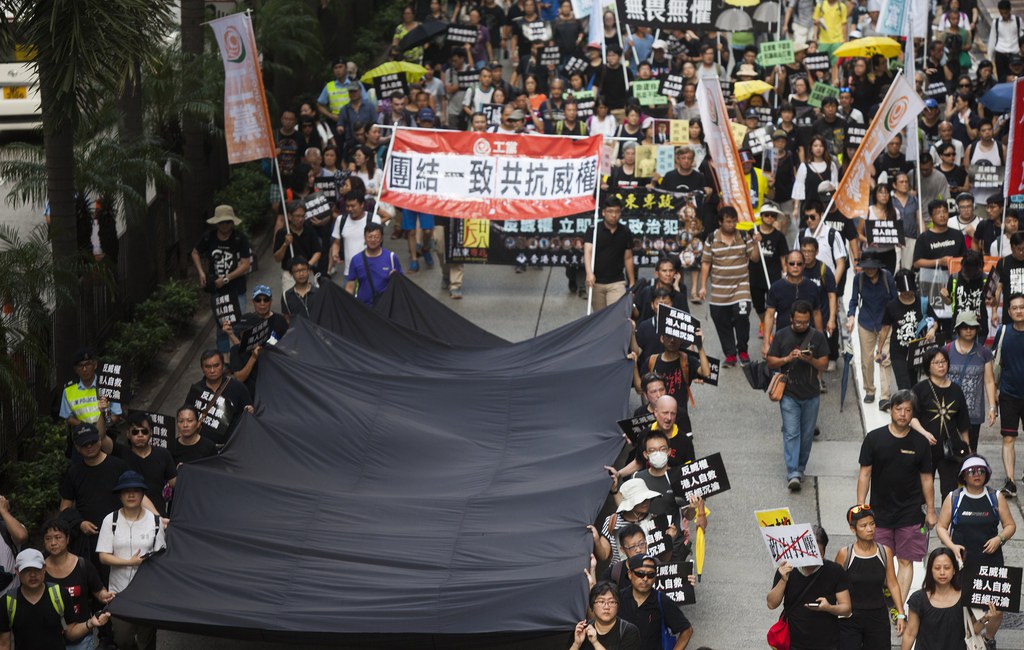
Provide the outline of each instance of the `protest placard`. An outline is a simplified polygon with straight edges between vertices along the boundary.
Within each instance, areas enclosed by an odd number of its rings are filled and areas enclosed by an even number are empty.
[[[482,105],[482,111],[486,118],[488,124],[496,126],[500,124],[501,116],[503,108],[502,104],[491,104],[490,103]]]
[[[656,79],[638,80],[633,82],[632,87],[632,93],[640,105],[645,107],[656,106],[661,106],[668,103],[668,99],[659,93],[659,88],[660,82]]]
[[[691,496],[706,498],[730,489],[731,485],[720,453],[716,453],[711,455],[677,467],[679,472],[678,481],[673,484],[673,493],[687,502]]]
[[[638,439],[649,430],[656,421],[656,417],[654,413],[646,413],[646,414],[617,421],[617,424],[622,432],[626,435],[632,445],[636,446]]]
[[[750,150],[753,155],[759,156],[767,149],[771,148],[772,138],[770,127],[765,126],[752,130],[748,131],[744,141],[744,147]]]
[[[758,123],[764,127],[770,127],[772,131],[775,128],[773,120],[772,108],[767,106],[754,107],[754,109],[758,115]]]
[[[801,106],[796,108],[796,111],[794,121],[797,127],[808,128],[812,125],[815,119],[814,109],[809,106]],[[810,135],[807,136],[809,139]]]
[[[948,89],[945,82],[932,82],[927,85],[924,90],[924,98],[932,98],[941,103],[944,102],[948,93]]]
[[[817,53],[815,54],[807,55],[804,59],[804,66],[808,71],[829,70],[831,66],[830,58],[827,53]]]
[[[456,72],[456,80],[460,91],[461,90],[468,90],[471,86],[479,81],[479,72],[472,70],[467,70],[469,71]]]
[[[635,169],[635,176],[642,178],[648,178],[653,176],[656,170],[656,164],[657,150],[655,145],[641,145],[636,148]]]
[[[773,563],[777,568],[784,560],[794,567],[821,566],[823,562],[819,548],[813,532],[811,523],[764,527],[759,528],[765,544]]]
[[[552,39],[552,32],[550,23],[543,21],[534,21],[532,22],[523,22],[521,25],[521,30],[525,38],[531,42],[543,42]]]
[[[908,346],[908,358],[912,367],[919,372],[925,370],[924,365],[924,356],[928,349],[935,346],[935,341],[927,341],[922,338],[913,340]]]
[[[214,312],[218,325],[222,325],[226,319],[229,324],[233,325],[239,320],[240,316],[239,306],[236,301],[236,296],[231,293],[215,294],[214,301]]]
[[[544,66],[553,65],[559,65],[561,55],[558,45],[553,45],[551,46],[547,46],[542,49],[540,53],[540,65]]]
[[[902,221],[883,221],[871,219],[864,221],[868,246],[892,245],[905,246],[905,235]]]
[[[967,569],[961,579],[961,583],[964,594],[962,602],[966,605],[982,609],[992,602],[999,611],[1020,612],[1020,606],[1022,577],[1024,577],[1024,568],[1003,566],[999,567],[983,565],[972,571]]]
[[[327,201],[332,203],[337,199],[338,181],[336,177],[333,175],[317,177],[314,182],[314,186],[316,193],[325,197]],[[307,212],[307,219],[309,217]]]
[[[620,143],[615,140],[605,139],[602,144],[602,149],[600,159],[600,173],[605,177],[611,174],[613,163],[617,160]]]
[[[373,83],[378,99],[387,99],[398,94],[408,95],[408,85],[405,73],[392,73],[378,76],[373,79]]]
[[[168,442],[175,434],[174,423],[174,419],[170,416],[154,412],[140,411],[133,411],[136,413],[142,413],[149,419],[151,427],[151,437],[150,442],[151,446],[167,448]]]
[[[983,164],[969,165],[968,171],[971,184],[971,193],[975,198],[975,202],[979,205],[987,202],[989,197],[995,195],[1002,196],[1001,190],[1006,173],[1004,165],[995,166]]]
[[[201,416],[205,413],[201,423],[203,436],[208,436],[217,443],[223,443],[229,426],[235,414],[233,405],[222,395],[215,397],[215,392],[208,389],[192,387],[186,396],[185,404],[194,407]]]
[[[722,4],[708,0],[690,0],[690,2],[670,2],[666,4],[663,0],[617,0],[618,17],[627,24],[646,26],[666,32],[691,29],[700,30],[714,29],[714,23],[724,8]]]
[[[709,376],[704,378],[703,380],[706,385],[718,386],[721,363],[719,359],[708,356],[707,358],[709,363]]]
[[[130,386],[129,367],[123,364],[114,362],[103,362],[96,374],[96,388],[98,397],[106,397],[109,401],[121,403],[126,402],[130,396]]]
[[[760,49],[757,59],[758,64],[764,67],[768,67],[793,63],[795,59],[792,40],[781,40],[765,42],[760,45]]]
[[[658,145],[656,152],[656,174],[663,176],[674,169],[674,147],[670,145]]]
[[[682,93],[685,81],[681,75],[667,74],[661,79],[658,91],[660,95],[678,100]]]
[[[313,192],[305,197],[304,201],[305,207],[305,219],[321,218],[325,215],[330,214],[331,210],[331,205],[326,196],[319,192]]]
[[[700,321],[686,311],[664,304],[660,304],[658,309],[656,330],[659,335],[669,336],[682,340],[684,347],[694,344],[696,340],[696,329],[700,328]]]
[[[693,572],[693,563],[688,561],[683,563],[670,563],[657,566],[654,588],[678,605],[691,604],[696,603],[694,586],[689,582],[689,577]]]
[[[860,145],[864,138],[867,131],[866,127],[856,126],[851,126],[847,127],[846,136],[846,143],[853,145]]]
[[[453,23],[449,25],[445,36],[445,41],[447,45],[462,45],[464,44],[475,45],[478,39],[479,31],[477,27],[469,26],[461,26]]]
[[[734,89],[734,81],[725,79],[720,79],[719,81],[724,101],[728,104],[730,104],[735,100]]]
[[[588,67],[588,62],[584,59],[575,55],[571,55],[567,60],[563,67],[566,74],[570,75],[576,72],[585,72]]]
[[[641,520],[639,524],[646,534],[647,538],[647,554],[655,557],[666,553],[671,547],[671,538],[664,533],[672,523],[672,516],[667,514],[660,514],[649,519]]]
[[[579,120],[584,121],[594,114],[594,110],[596,98],[595,91],[577,91],[572,94],[577,103],[577,114]]]
[[[669,120],[669,143],[675,145],[690,145],[689,134],[689,120]]]
[[[834,97],[838,98],[839,93],[839,89],[824,82],[816,82],[813,86],[808,100],[808,104],[816,108],[820,108],[823,100],[830,97]]]
[[[785,526],[792,525],[793,521],[792,515],[788,507],[783,507],[764,510],[755,511],[755,517],[760,527]]]
[[[256,347],[264,344],[270,338],[270,318],[265,319],[261,319],[252,326],[242,332],[240,337],[239,350],[242,354],[247,354],[252,352]]]
[[[739,143],[743,142],[749,129],[743,124],[736,122],[729,122],[730,131],[734,142]]]

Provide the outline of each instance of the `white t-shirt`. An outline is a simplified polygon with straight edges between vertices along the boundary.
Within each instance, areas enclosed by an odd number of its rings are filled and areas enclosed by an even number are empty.
[[[350,260],[357,254],[365,249],[364,230],[371,215],[367,213],[359,220],[350,218],[346,220],[343,233],[341,229],[341,224],[345,216],[341,215],[336,219],[332,233],[332,239],[342,239],[342,252],[344,260],[344,276],[348,277]],[[373,223],[381,223],[379,215],[374,215],[371,219]]]
[[[128,519],[120,508],[116,529],[113,524],[113,513],[108,514],[101,524],[96,547],[97,553],[109,553],[120,559],[131,559],[137,552],[150,553],[166,547],[164,528],[162,522],[147,510],[143,510],[139,519],[135,521]],[[112,566],[110,570],[109,583],[109,591],[116,593],[123,591],[128,585],[138,570],[139,566]]]

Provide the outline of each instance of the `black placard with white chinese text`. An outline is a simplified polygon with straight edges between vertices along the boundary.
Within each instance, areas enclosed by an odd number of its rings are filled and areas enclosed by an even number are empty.
[[[561,55],[558,46],[554,45],[555,46],[547,46],[542,49],[540,53],[540,65],[544,66],[551,65],[559,65]]]
[[[589,65],[587,61],[577,56],[574,55],[569,57],[563,67],[566,74],[570,74],[577,72],[582,73],[586,71]]]
[[[503,107],[501,104],[491,104],[489,103],[482,106],[482,112],[485,116],[489,125],[493,125],[496,126],[500,124]]]
[[[652,413],[646,413],[646,414],[618,421],[617,424],[622,432],[626,435],[632,445],[636,446],[638,438],[644,433],[650,430],[652,425],[656,422],[656,416]]]
[[[243,331],[240,337],[239,349],[242,354],[246,354],[250,353],[258,346],[265,344],[270,339],[270,318],[265,319],[261,319],[253,326]]]
[[[331,205],[326,195],[319,192],[315,192],[306,196],[304,200],[306,212],[305,213],[305,219],[320,218],[331,212]]]
[[[805,56],[803,65],[807,70],[812,71],[822,70],[826,71],[831,68],[830,56],[826,53],[817,53]]]
[[[665,304],[659,304],[657,318],[657,334],[672,337],[682,340],[684,347],[694,344],[697,339],[696,330],[700,328],[700,321],[688,312]]]
[[[239,320],[240,314],[235,295],[231,293],[223,293],[214,295],[214,312],[218,325],[222,324],[226,320],[229,324],[233,325]]]
[[[709,0],[690,0],[690,2],[678,2],[671,0],[667,3],[663,0],[616,0],[619,19],[630,25],[648,26],[654,29],[660,29],[664,32],[675,30],[700,29],[714,29],[713,25],[723,8],[723,4]]]
[[[405,73],[393,73],[391,74],[381,75],[373,79],[374,88],[378,99],[387,99],[395,95],[400,94],[407,95],[409,89]]]
[[[671,548],[671,538],[665,532],[672,523],[672,517],[667,514],[661,514],[649,519],[641,520],[639,524],[646,534],[648,547],[647,552],[648,555],[657,556],[664,554]]]
[[[688,605],[696,602],[694,585],[690,583],[689,578],[693,571],[693,563],[688,561],[683,563],[670,563],[661,565],[656,568],[655,589],[661,592],[677,605]]]
[[[96,375],[96,389],[98,397],[106,397],[110,402],[125,403],[130,396],[130,379],[128,366],[114,362],[105,362],[100,365]]]
[[[478,39],[479,30],[475,27],[469,26],[461,26],[452,24],[448,28],[445,37],[446,44],[451,45],[456,44],[460,45],[464,44],[475,45]]]
[[[691,496],[704,498],[727,491],[731,488],[730,482],[720,453],[716,453],[676,468],[679,473],[677,481],[673,483],[673,491],[676,496],[688,501]]]
[[[934,99],[938,102],[945,102],[948,92],[948,88],[944,82],[932,82],[925,87],[924,92],[924,97]]]
[[[332,175],[319,177],[314,181],[314,185],[317,194],[320,194],[326,198],[328,202],[333,202],[337,199],[338,180]],[[307,218],[309,216],[307,212]]]
[[[222,394],[214,401],[215,392],[206,388],[200,389],[193,387],[186,396],[185,404],[194,407],[200,415],[206,413],[202,420],[202,435],[209,436],[215,441],[224,442],[228,428],[235,414],[233,405]],[[212,406],[206,407],[213,402]]]
[[[534,21],[532,22],[525,22],[521,23],[522,32],[525,38],[532,43],[549,41],[553,37],[550,23],[545,21]]]
[[[892,245],[905,246],[905,235],[902,221],[893,221],[865,220],[865,230],[868,246]]]
[[[858,126],[848,126],[846,133],[846,143],[852,145],[860,145],[868,130],[864,127]]]
[[[659,88],[659,93],[664,96],[677,100],[681,96],[685,81],[681,75],[667,74],[661,80]]]
[[[460,72],[456,72],[456,79],[459,90],[466,90],[479,81],[479,72],[472,70]]]
[[[981,566],[973,571],[966,571],[961,578],[961,584],[964,594],[963,604],[983,610],[991,601],[999,611],[1019,612],[1020,608],[1022,577],[1024,579],[1024,568],[1016,567],[997,567]]]
[[[721,363],[719,359],[711,357],[708,357],[710,376],[703,379],[703,382],[708,385],[718,386]]]

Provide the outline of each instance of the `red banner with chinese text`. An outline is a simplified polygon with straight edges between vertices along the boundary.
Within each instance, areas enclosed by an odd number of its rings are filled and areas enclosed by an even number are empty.
[[[1007,153],[1007,171],[1004,186],[1004,196],[1011,199],[1015,203],[1024,202],[1024,78],[1019,78],[1014,83],[1012,101],[1010,132]]]

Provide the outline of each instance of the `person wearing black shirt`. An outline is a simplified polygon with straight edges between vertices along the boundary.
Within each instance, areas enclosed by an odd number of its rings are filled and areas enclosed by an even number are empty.
[[[622,590],[619,596],[619,616],[639,628],[641,650],[661,650],[662,626],[668,628],[676,637],[676,648],[685,647],[693,633],[692,625],[680,609],[669,599],[653,588],[657,564],[656,559],[649,555],[635,555],[628,560],[630,587]]]
[[[293,257],[302,256],[307,260],[309,266],[315,267],[320,259],[323,247],[321,239],[313,227],[306,227],[306,209],[304,203],[298,200],[287,203],[289,229],[282,228],[275,233],[273,248],[273,258],[281,264],[282,293],[294,286],[294,280],[289,269]]]
[[[665,191],[679,193],[703,191],[706,196],[711,194],[711,189],[703,174],[694,168],[695,155],[693,149],[688,146],[681,146],[675,148],[675,164],[673,169],[669,171],[657,181],[657,187]]]
[[[811,134],[823,136],[833,158],[839,157],[844,151],[843,145],[847,127],[847,122],[838,113],[838,101],[834,96],[823,99],[821,104],[822,116],[813,123],[811,129]]]
[[[232,433],[242,410],[252,411],[252,401],[249,391],[242,382],[224,373],[224,356],[218,350],[207,350],[200,356],[200,363],[204,378],[191,385],[190,394],[196,400],[191,405],[197,409],[200,416],[201,426],[202,434],[216,444],[225,444]],[[210,413],[216,408],[222,408],[231,414],[230,420],[224,430],[210,425],[210,421],[218,419]],[[219,394],[217,406],[208,406],[210,400],[203,398],[203,393],[208,393],[210,398]]]
[[[784,261],[789,251],[789,247],[784,234],[776,228],[777,220],[784,216],[780,207],[772,201],[766,201],[759,211],[761,222],[758,227],[761,237],[760,245],[762,261],[748,263],[748,272],[753,306],[761,321],[759,336],[763,337],[766,308],[766,298],[769,288],[782,277]],[[767,269],[767,279],[764,273]]]
[[[597,646],[608,650],[640,650],[640,635],[636,626],[618,616],[619,608],[619,592],[623,588],[605,580],[597,584],[590,590],[589,605],[595,616],[591,621],[583,620],[578,622],[574,631],[573,640],[570,650],[594,650]],[[645,535],[641,529],[640,534]]]
[[[1016,232],[1010,238],[1010,253],[998,261],[994,270],[999,283],[993,294],[997,296],[1001,295],[1003,304],[1002,323],[1008,324],[1012,322],[1009,311],[1010,297],[1015,294],[1024,293],[1024,233]],[[995,326],[996,312],[993,308],[993,324]]]
[[[206,231],[191,252],[191,258],[196,269],[200,286],[215,297],[226,293],[232,296],[236,309],[240,311],[246,289],[246,278],[251,266],[252,251],[248,239],[236,229],[242,222],[235,214],[233,208],[227,204],[215,207],[214,216],[206,221],[215,227]],[[226,353],[230,346],[228,338],[217,328],[217,346],[220,351]],[[208,261],[204,270],[203,257]]]
[[[792,308],[797,301],[804,300],[812,306],[812,321],[815,328],[821,331],[822,326],[821,303],[821,292],[819,286],[806,277],[803,272],[805,262],[802,253],[794,250],[787,253],[784,259],[786,267],[786,275],[772,283],[765,300],[764,330],[766,334],[763,339],[762,348],[762,355],[767,356],[769,346],[776,329],[780,330],[790,326]]]
[[[592,309],[596,311],[612,304],[625,295],[627,288],[635,283],[635,275],[632,248],[632,235],[627,227],[619,222],[621,216],[622,200],[616,196],[608,196],[602,209],[602,221],[597,226],[595,247],[595,229],[592,225],[585,234],[584,255],[587,288],[592,290]]]
[[[652,303],[656,291],[660,289],[668,290],[671,301],[671,305],[684,311],[689,311],[686,288],[682,281],[681,273],[676,267],[676,260],[668,258],[663,258],[658,260],[655,272],[654,282],[637,292],[634,302],[635,318],[638,324],[658,315]]]
[[[241,337],[245,331],[251,329],[266,321],[269,325],[263,340],[281,340],[290,325],[285,317],[272,311],[272,291],[267,285],[259,285],[254,288],[252,296],[253,312],[245,314],[235,325],[225,324],[224,328],[231,340],[232,345],[231,366],[237,380],[243,382],[249,390],[250,395],[255,394],[256,378],[258,371],[257,361],[263,342],[259,342],[252,351],[241,350]]]
[[[952,313],[943,302],[941,292],[945,288],[950,276],[948,269],[951,259],[962,257],[967,250],[963,233],[948,227],[949,216],[947,204],[944,199],[937,199],[930,202],[927,206],[932,225],[919,236],[914,247],[913,260],[913,268],[919,270],[918,278],[922,295],[927,297],[929,304],[933,306],[944,332],[951,330]]]
[[[886,304],[882,317],[882,326],[878,334],[875,355],[880,363],[888,354],[898,389],[908,390],[917,382],[917,371],[910,358],[911,346],[922,339],[926,343],[934,340],[938,325],[933,311],[930,305],[926,307],[917,294],[917,285],[912,273],[903,268],[893,277],[899,295]],[[889,340],[888,350],[883,350],[885,340]],[[929,327],[925,318],[931,318],[933,322]],[[884,402],[879,405],[883,410],[888,406]]]
[[[639,311],[640,301],[639,296],[635,306],[640,314],[637,319],[637,323],[634,336],[640,351],[638,358],[645,358],[662,352],[664,348],[660,340],[660,336],[657,332],[657,311],[660,304],[673,305],[673,291],[662,286],[652,289],[649,285],[642,291],[648,299],[646,311]]]
[[[142,475],[147,485],[145,494],[156,507],[161,516],[167,516],[167,505],[163,497],[163,487],[176,477],[175,463],[166,448],[151,445],[152,433],[152,423],[145,412],[134,412],[129,415],[128,445],[114,443],[114,456],[125,461],[131,469]]]
[[[317,288],[310,281],[310,267],[308,262],[304,257],[296,255],[290,262],[290,273],[294,280],[294,286],[286,291],[282,297],[281,304],[282,313],[290,326],[293,318],[310,318],[309,306],[311,298],[315,295]]]
[[[192,405],[184,405],[178,409],[176,416],[177,434],[173,440],[169,441],[168,447],[176,465],[190,462],[215,455],[217,451],[214,442],[200,436],[199,413]]]
[[[913,165],[907,161],[905,154],[901,153],[902,139],[901,133],[896,133],[893,138],[887,144],[885,149],[875,160],[873,164],[876,178],[884,172],[890,184],[898,173],[909,173],[913,169]]]
[[[631,80],[633,74],[627,70],[624,74],[621,62],[621,49],[617,46],[607,47],[606,54],[607,63],[601,67],[598,76],[598,86],[603,98],[617,119],[621,121],[628,94],[627,78]]]
[[[969,408],[961,388],[949,378],[949,356],[944,348],[933,347],[924,354],[922,364],[927,376],[912,389],[917,401],[916,418],[911,424],[916,431],[936,442],[931,447],[933,467],[937,470],[940,481],[940,497],[944,497],[957,487],[957,482],[961,461],[957,458],[969,453],[969,431],[970,427]],[[946,450],[955,450],[956,456],[948,454]]]

